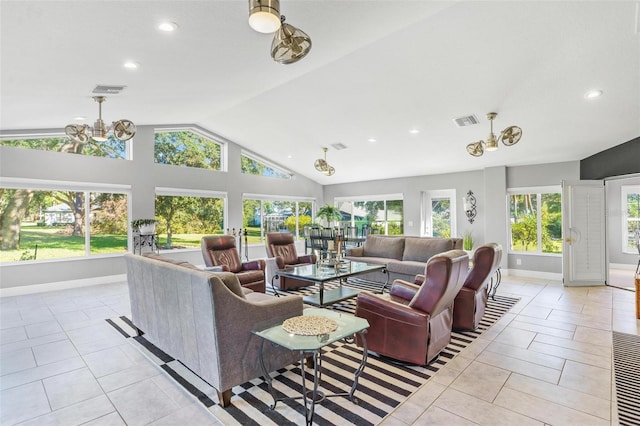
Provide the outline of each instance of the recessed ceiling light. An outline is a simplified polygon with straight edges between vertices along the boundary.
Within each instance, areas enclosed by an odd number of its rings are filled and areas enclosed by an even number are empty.
[[[292,155],[288,155],[287,158],[290,159],[294,157]]]
[[[368,142],[373,143],[375,143],[377,140],[374,138],[370,138],[369,137]]]
[[[593,99],[602,96],[603,92],[602,90],[590,90],[583,96],[587,99]]]
[[[419,130],[414,128],[414,129],[409,130],[409,133],[412,134],[418,134],[420,131]]]
[[[76,120],[81,121],[86,119],[86,117],[84,116],[77,116],[72,119]]]
[[[130,69],[135,69],[139,68],[140,64],[138,62],[132,61],[126,61],[123,65],[125,68]]]
[[[171,22],[163,22],[159,24],[157,28],[161,31],[166,32],[171,32],[175,31],[178,27],[177,23]]]

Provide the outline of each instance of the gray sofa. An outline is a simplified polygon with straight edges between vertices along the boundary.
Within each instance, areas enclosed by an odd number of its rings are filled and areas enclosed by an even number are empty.
[[[291,317],[302,315],[303,307],[302,297],[292,295],[275,297],[242,288],[236,276],[232,273],[203,271],[187,262],[174,261],[154,254],[144,256],[125,254],[125,258],[133,324],[143,333],[145,338],[167,354],[179,360],[215,388],[222,406],[229,406],[232,388],[262,375],[259,360],[260,338],[250,333],[253,329],[270,325]],[[265,361],[268,371],[276,370],[297,361],[297,354],[283,348],[264,345]]]
[[[424,274],[427,261],[434,255],[455,249],[462,249],[463,243],[462,238],[446,238],[399,236],[369,235],[362,246],[348,249],[346,255],[347,259],[378,264],[387,264],[388,281],[389,285],[396,279],[401,279],[406,281],[413,282],[417,274]],[[381,283],[387,282],[387,276],[381,272],[372,272],[357,277]]]

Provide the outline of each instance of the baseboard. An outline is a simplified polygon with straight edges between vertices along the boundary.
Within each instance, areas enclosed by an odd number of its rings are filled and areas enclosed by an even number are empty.
[[[532,278],[545,279],[558,281],[562,281],[562,273],[556,273],[537,271],[517,269],[502,269],[502,275],[523,277]]]
[[[0,288],[0,297],[18,296],[43,292],[90,286],[111,283],[126,281],[126,274],[118,274],[120,275],[103,276],[76,280],[56,282],[23,286],[4,288]]]

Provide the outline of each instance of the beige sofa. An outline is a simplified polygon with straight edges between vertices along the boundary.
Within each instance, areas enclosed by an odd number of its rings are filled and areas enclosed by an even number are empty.
[[[292,295],[275,297],[242,288],[236,275],[226,272],[212,272],[201,270],[187,262],[174,261],[154,254],[144,256],[125,254],[125,258],[133,324],[143,333],[145,338],[166,353],[180,361],[216,389],[222,406],[228,406],[231,398],[231,388],[263,375],[259,362],[260,338],[250,333],[254,329],[272,325],[287,318],[302,315],[303,306],[302,297]],[[274,371],[297,361],[297,354],[280,347],[264,345],[265,361],[268,371]]]
[[[352,260],[387,265],[389,286],[396,278],[414,283],[415,275],[424,274],[427,261],[434,255],[455,249],[462,249],[463,243],[462,238],[446,238],[398,236],[368,235],[362,246],[353,248],[347,250],[346,258]],[[387,282],[387,275],[379,271],[361,275],[357,277],[381,283]]]

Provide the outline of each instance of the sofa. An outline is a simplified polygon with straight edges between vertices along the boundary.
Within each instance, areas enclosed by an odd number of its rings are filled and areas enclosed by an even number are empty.
[[[388,276],[380,271],[359,275],[360,278],[381,283],[391,283],[397,279],[414,282],[415,276],[424,273],[427,261],[434,255],[456,249],[462,249],[464,241],[460,238],[449,238],[398,236],[368,235],[362,246],[347,249],[346,259],[371,263],[387,265]]]
[[[131,307],[131,319],[140,334],[160,349],[181,362],[217,390],[220,403],[224,408],[230,404],[231,388],[262,376],[259,359],[261,339],[250,332],[255,329],[270,326],[292,317],[302,315],[303,307],[302,297],[291,295],[275,297],[243,288],[234,273],[204,271],[187,262],[176,261],[156,254],[135,255],[129,253],[124,255]],[[297,354],[284,348],[264,344],[264,360],[268,371],[274,371],[297,361]]]

